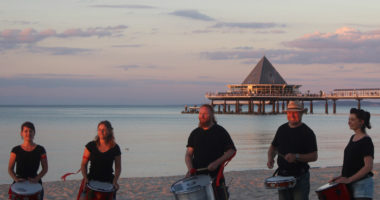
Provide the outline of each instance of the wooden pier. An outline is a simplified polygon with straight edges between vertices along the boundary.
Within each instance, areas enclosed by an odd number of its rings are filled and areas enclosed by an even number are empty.
[[[210,104],[214,107],[216,112],[220,114],[277,114],[284,113],[285,110],[289,101],[296,100],[301,101],[308,113],[313,114],[313,102],[320,101],[325,101],[325,113],[329,114],[329,102],[332,102],[332,113],[336,114],[337,101],[344,99],[345,100],[357,100],[357,108],[361,108],[361,101],[367,99],[380,99],[380,88],[346,89],[334,89],[331,93],[327,94],[321,90],[318,94],[302,93],[298,90],[302,85],[289,85],[281,76],[265,56],[264,56],[241,84],[236,84],[228,85],[228,92],[210,93],[212,92],[206,93],[205,97],[211,101]],[[200,110],[196,106],[189,109],[186,107],[182,113],[196,113]],[[271,106],[270,112],[266,112],[266,104]],[[247,112],[242,109],[244,105],[248,106]]]

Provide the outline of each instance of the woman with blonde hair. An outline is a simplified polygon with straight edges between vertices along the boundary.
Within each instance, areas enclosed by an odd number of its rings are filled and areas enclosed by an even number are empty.
[[[115,190],[113,199],[116,199],[116,191],[119,189],[118,180],[121,173],[121,152],[119,147],[115,140],[113,132],[113,127],[109,121],[105,120],[106,121],[102,121],[98,124],[97,135],[94,140],[88,143],[85,147],[82,161],[81,166],[81,170],[85,184],[92,180],[96,181],[105,182],[112,184]],[[90,162],[89,173],[87,168],[89,162]],[[113,163],[115,163],[115,174],[113,168]],[[88,193],[93,191],[87,189],[87,193]]]

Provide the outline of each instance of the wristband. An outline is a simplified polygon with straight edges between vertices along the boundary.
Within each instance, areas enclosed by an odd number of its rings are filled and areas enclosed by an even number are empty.
[[[189,171],[190,174],[192,175],[196,174],[197,170],[195,168],[191,168]]]

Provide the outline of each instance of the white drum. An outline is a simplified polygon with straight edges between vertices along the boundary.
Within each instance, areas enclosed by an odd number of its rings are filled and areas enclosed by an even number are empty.
[[[32,183],[28,181],[23,181],[25,182],[18,182],[11,185],[11,189],[12,193],[11,198],[13,200],[39,200],[41,195],[42,187],[40,183]]]
[[[87,185],[87,188],[91,191],[87,191],[86,194],[86,199],[90,200],[95,199],[109,200],[113,199],[114,187],[111,183],[106,182],[102,182],[98,181],[90,180]]]
[[[171,186],[171,191],[174,195],[176,200],[215,200],[214,193],[212,185],[212,180],[210,176],[206,175],[196,175],[198,176],[194,176],[182,179],[178,181]]]
[[[266,179],[265,180],[265,185],[267,189],[284,189],[293,188],[296,184],[296,178],[292,176],[272,176],[274,177],[270,177]]]

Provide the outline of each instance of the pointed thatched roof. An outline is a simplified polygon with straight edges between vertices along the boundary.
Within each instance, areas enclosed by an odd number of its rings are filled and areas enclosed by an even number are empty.
[[[257,63],[255,67],[246,78],[243,82],[242,84],[287,84],[286,82],[277,71],[265,56]]]

